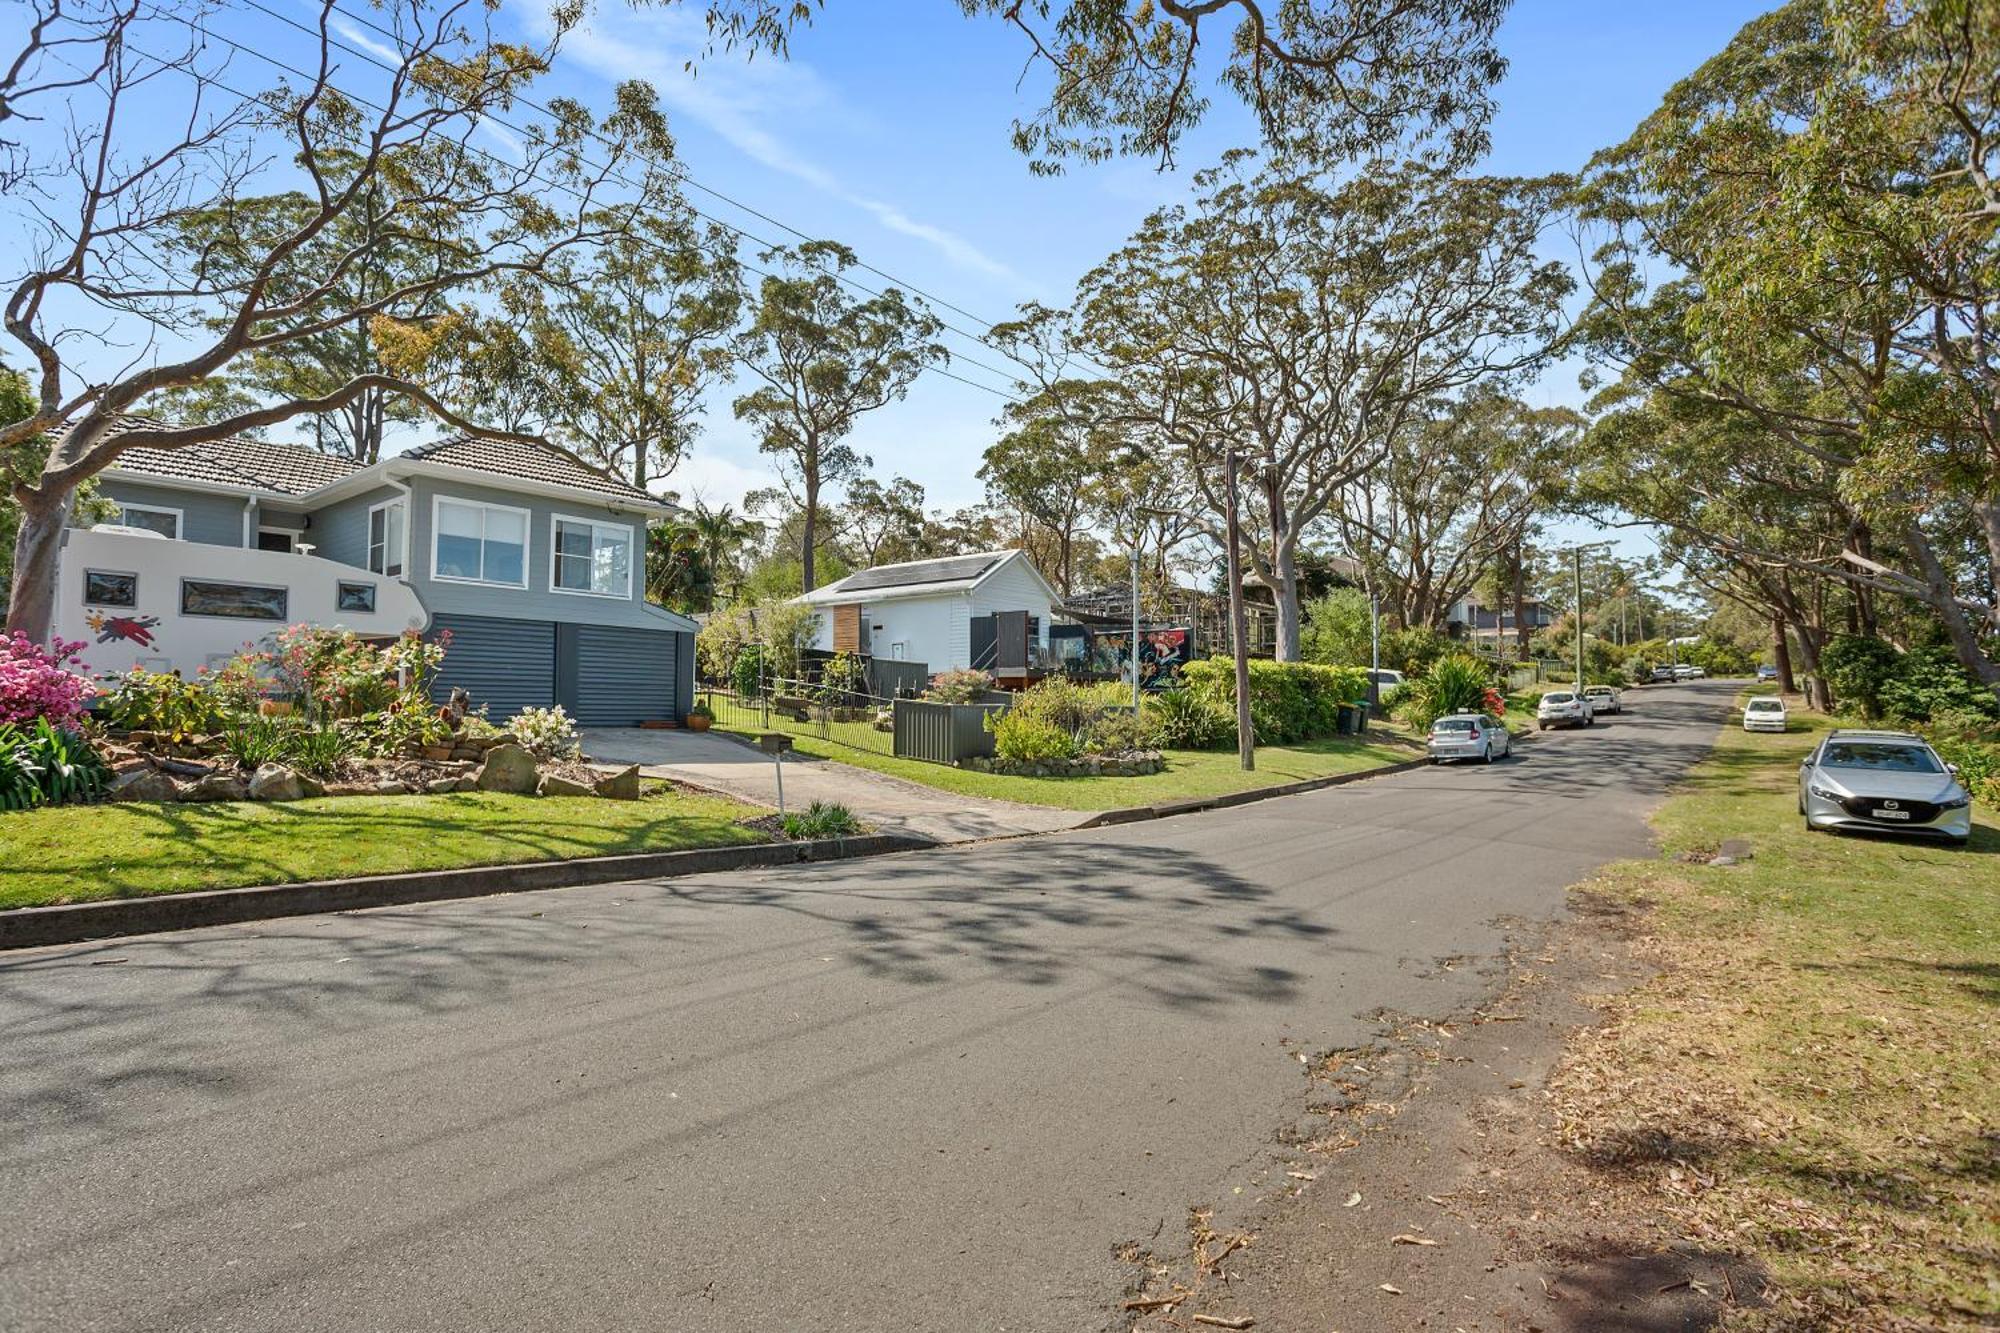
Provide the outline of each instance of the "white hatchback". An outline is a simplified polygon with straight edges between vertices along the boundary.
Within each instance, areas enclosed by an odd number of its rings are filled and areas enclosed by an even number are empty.
[[[1788,728],[1788,714],[1786,706],[1782,699],[1774,696],[1760,696],[1749,700],[1744,709],[1742,726],[1745,731],[1787,732]]]

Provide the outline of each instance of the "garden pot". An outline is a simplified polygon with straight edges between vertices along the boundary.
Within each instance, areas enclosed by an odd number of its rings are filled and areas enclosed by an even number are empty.
[[[697,732],[704,732],[710,729],[712,718],[696,715],[691,715],[686,718],[687,729]]]
[[[261,717],[287,717],[293,714],[294,708],[293,702],[289,700],[263,699],[258,702],[258,712]]]

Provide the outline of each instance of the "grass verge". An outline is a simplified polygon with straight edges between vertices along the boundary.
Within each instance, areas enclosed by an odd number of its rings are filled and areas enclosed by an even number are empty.
[[[63,807],[0,815],[0,909],[325,878],[734,845],[766,840],[763,834],[738,822],[761,811],[718,797],[656,787],[638,801],[468,793],[439,796],[366,796],[316,799],[287,803],[119,804]]]
[[[1608,1022],[1579,1035],[1552,1088],[1563,1144],[1664,1209],[1693,1243],[1753,1255],[1769,1267],[1781,1290],[1775,1307],[1732,1314],[1735,1327],[1989,1328],[2000,1313],[2000,1178],[2000,835],[1981,810],[1970,849],[1805,831],[1796,809],[1796,763],[1826,724],[1795,712],[1789,735],[1748,735],[1733,725],[1656,818],[1665,859],[1621,864],[1581,890],[1643,903],[1649,930],[1637,948],[1662,971],[1639,988],[1604,1002]],[[1725,838],[1747,839],[1754,859],[1727,868],[1700,863]]]
[[[812,727],[787,727],[797,753],[837,761],[939,789],[972,796],[1087,811],[1117,809],[1224,794],[1379,767],[1420,757],[1423,751],[1401,733],[1378,725],[1367,738],[1337,737],[1295,745],[1257,747],[1254,771],[1242,772],[1235,752],[1164,750],[1168,766],[1163,772],[1142,777],[1033,778],[983,773],[897,757],[818,738]]]

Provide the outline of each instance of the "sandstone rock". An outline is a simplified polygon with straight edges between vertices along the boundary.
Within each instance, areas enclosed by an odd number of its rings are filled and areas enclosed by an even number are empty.
[[[423,759],[434,762],[446,762],[454,757],[454,749],[450,746],[426,746],[421,748],[420,754]]]
[[[257,769],[249,780],[248,793],[252,799],[271,801],[290,801],[299,799],[305,794],[298,774],[289,768],[279,764],[265,764]]]
[[[595,792],[602,797],[621,800],[637,800],[641,794],[641,785],[638,765],[631,765],[617,773],[604,776],[595,783]]]
[[[593,786],[552,773],[541,776],[539,787],[540,794],[546,796],[592,797],[595,793]]]
[[[430,780],[425,783],[425,791],[430,794],[449,794],[461,790],[461,783],[464,779],[453,777],[442,777]]]
[[[300,772],[297,776],[302,795],[306,797],[318,797],[326,794],[326,785],[323,781]]]
[[[107,793],[112,800],[170,802],[180,798],[180,790],[170,778],[149,768],[140,768],[116,775]]]
[[[198,779],[182,792],[181,799],[188,801],[240,801],[248,798],[248,786],[241,777],[232,774],[216,773]]]
[[[479,789],[476,777],[468,775],[458,778],[455,785],[455,790],[459,792],[471,792]]]
[[[533,793],[537,788],[539,774],[534,757],[518,745],[510,742],[488,750],[475,781],[479,789],[519,794]]]
[[[323,794],[336,797],[375,794],[377,784],[372,780],[356,780],[354,781],[338,781],[326,784]]]
[[[394,795],[407,794],[410,789],[408,784],[401,779],[389,778],[382,778],[372,783],[372,790],[375,794],[384,795]]]

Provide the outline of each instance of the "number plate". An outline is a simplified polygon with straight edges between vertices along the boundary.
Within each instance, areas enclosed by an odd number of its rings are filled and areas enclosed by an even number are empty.
[[[1874,818],[1890,820],[1902,820],[1906,821],[1910,819],[1910,812],[1902,810],[1892,810],[1877,808],[1871,812]]]

